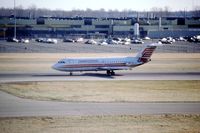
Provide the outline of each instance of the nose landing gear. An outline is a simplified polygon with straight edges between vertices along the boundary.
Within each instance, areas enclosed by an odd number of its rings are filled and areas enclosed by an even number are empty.
[[[108,76],[112,76],[116,74],[115,73],[113,70],[107,70],[107,74]]]

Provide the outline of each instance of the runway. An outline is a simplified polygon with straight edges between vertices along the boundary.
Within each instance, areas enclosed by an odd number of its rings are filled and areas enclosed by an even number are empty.
[[[82,115],[80,116],[87,115],[129,115],[152,114],[199,114],[200,112],[200,103],[89,103],[85,102],[81,103],[75,102],[62,102],[42,101],[38,101],[26,99],[22,99],[0,91],[0,117],[10,117],[33,116],[51,116]]]
[[[84,80],[200,80],[200,72],[180,72],[182,73],[174,72],[168,72],[170,73],[164,72],[158,72],[156,73],[152,72],[144,73],[146,72],[141,73],[131,72],[116,72],[118,73],[114,76],[108,76],[103,72],[83,73],[74,73],[73,76],[69,76],[69,73],[62,72],[58,72],[56,73],[0,73],[0,82],[2,83],[7,82],[11,82],[30,81],[65,81]]]

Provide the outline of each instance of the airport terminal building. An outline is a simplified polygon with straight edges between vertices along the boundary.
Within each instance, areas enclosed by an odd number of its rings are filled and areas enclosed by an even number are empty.
[[[99,37],[97,38],[112,36],[127,36],[131,37],[137,35],[136,33],[138,32],[140,37],[148,36],[152,38],[159,38],[171,36],[173,37],[186,36],[191,36],[196,35],[200,33],[200,18],[155,18],[151,19],[147,18],[139,18],[141,19],[135,18],[92,18],[84,17],[66,18],[44,17],[40,17],[35,19],[25,18],[16,18],[17,37],[35,38],[40,37],[64,38],[68,36],[72,36],[95,37]],[[5,38],[12,37],[14,32],[15,23],[15,19],[12,17],[0,17],[0,39]]]

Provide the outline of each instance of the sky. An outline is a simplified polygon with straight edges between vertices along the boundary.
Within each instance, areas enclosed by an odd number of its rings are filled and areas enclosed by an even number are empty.
[[[15,0],[16,2],[16,6],[20,6],[20,5],[24,8],[28,8],[34,5],[38,8],[44,8],[53,10],[57,9],[62,10],[66,10],[81,9],[86,10],[87,8],[95,10],[103,8],[106,10],[119,10],[121,11],[125,9],[129,10],[142,11],[148,11],[155,7],[163,8],[167,6],[170,10],[175,11],[180,10],[184,10],[188,11],[193,9],[196,5],[200,7],[200,0]],[[0,7],[6,7],[13,8],[14,2],[14,0],[0,0]]]

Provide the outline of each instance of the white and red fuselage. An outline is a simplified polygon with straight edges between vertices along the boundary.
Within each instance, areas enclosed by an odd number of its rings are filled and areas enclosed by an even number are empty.
[[[70,72],[71,75],[73,73],[71,72],[80,71],[107,71],[107,74],[110,75],[115,75],[114,70],[127,70],[134,67],[144,64],[150,61],[151,60],[150,58],[152,54],[156,48],[157,44],[148,44],[147,46],[134,57],[123,57],[105,58],[67,58],[59,60],[57,63],[52,66],[52,68],[57,70],[62,71]]]

